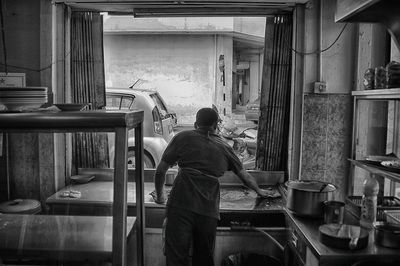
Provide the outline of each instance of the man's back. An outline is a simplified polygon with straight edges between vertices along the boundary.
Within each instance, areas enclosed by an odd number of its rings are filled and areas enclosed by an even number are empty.
[[[197,129],[198,130],[183,131],[176,135],[163,155],[163,160],[171,164],[177,162],[180,168],[192,168],[200,171],[203,173],[218,177],[228,170],[240,170],[242,167],[240,162],[229,145],[222,140],[218,135]]]

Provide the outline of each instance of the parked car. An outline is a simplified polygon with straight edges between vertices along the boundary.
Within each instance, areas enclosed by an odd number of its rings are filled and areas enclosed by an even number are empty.
[[[145,168],[156,168],[167,145],[174,135],[174,126],[176,123],[176,115],[169,112],[165,103],[161,96],[157,91],[153,90],[137,88],[134,86],[131,88],[106,88],[106,110],[133,110],[138,109],[144,111],[143,131],[144,149],[144,154],[143,159]],[[134,167],[134,160],[135,156],[134,147],[134,131],[129,131],[128,148],[128,167]],[[114,159],[114,139],[109,133],[109,146],[111,167],[113,167]]]
[[[260,114],[260,97],[257,98],[257,99],[251,102],[246,105],[245,116],[246,120],[256,122],[254,123],[258,123],[259,118]]]

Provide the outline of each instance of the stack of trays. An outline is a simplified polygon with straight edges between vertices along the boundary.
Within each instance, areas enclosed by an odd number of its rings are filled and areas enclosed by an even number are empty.
[[[45,87],[0,87],[0,103],[6,107],[8,111],[19,111],[30,110],[38,108],[44,104],[47,103],[48,99],[47,88]]]
[[[388,83],[388,87],[391,88],[399,88],[400,86],[400,63],[392,61],[387,66]]]

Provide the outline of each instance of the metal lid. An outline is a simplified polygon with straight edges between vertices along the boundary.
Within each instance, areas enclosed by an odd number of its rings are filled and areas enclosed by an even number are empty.
[[[331,192],[336,190],[336,188],[333,184],[316,180],[292,180],[287,182],[287,186],[290,188],[299,190],[304,191],[321,193],[319,192]]]
[[[35,214],[40,212],[41,210],[41,205],[39,201],[31,199],[17,199],[13,200],[0,203],[0,213],[10,213],[29,214]]]

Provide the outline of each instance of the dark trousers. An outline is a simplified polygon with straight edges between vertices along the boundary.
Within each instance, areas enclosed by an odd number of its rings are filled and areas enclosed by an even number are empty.
[[[169,207],[167,213],[166,236],[165,250],[167,266],[186,266],[190,265],[197,266],[214,266],[213,257],[217,223],[217,219],[197,214],[192,212],[177,208]]]

